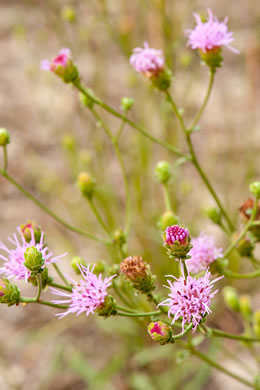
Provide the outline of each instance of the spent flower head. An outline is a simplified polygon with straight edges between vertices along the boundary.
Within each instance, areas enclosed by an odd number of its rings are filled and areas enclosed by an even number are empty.
[[[64,292],[51,287],[53,293],[67,299],[51,300],[55,304],[69,304],[68,309],[62,313],[56,315],[62,318],[71,313],[78,315],[85,312],[87,316],[88,315],[98,309],[103,311],[105,302],[106,304],[107,290],[111,284],[111,280],[117,275],[110,276],[112,277],[102,279],[102,274],[96,275],[94,273],[94,265],[90,270],[90,266],[86,267],[80,264],[78,266],[80,270],[81,274],[83,278],[78,282],[75,281],[68,276],[67,277],[72,283],[73,287],[71,292]],[[110,307],[110,298],[108,301]]]
[[[219,258],[222,257],[223,253],[222,249],[217,247],[215,244],[215,238],[204,234],[197,237],[192,239],[191,242],[193,246],[188,254],[192,257],[186,261],[186,265],[189,272],[193,273],[197,273],[201,271],[205,271],[209,266],[213,262]]]
[[[14,247],[9,249],[4,243],[0,242],[0,257],[4,262],[3,266],[0,269],[0,274],[4,274],[6,278],[25,279],[27,282],[31,274],[30,270],[24,265],[25,259],[24,255],[27,249],[31,247],[36,247],[37,251],[41,253],[44,263],[43,267],[51,263],[55,263],[59,259],[67,254],[64,254],[54,257],[53,252],[49,252],[48,248],[44,242],[44,232],[41,233],[41,237],[39,242],[37,243],[32,229],[31,234],[31,239],[28,243],[21,231],[20,227],[18,227],[19,236],[13,233],[13,237],[8,239]]]
[[[178,278],[171,275],[166,275],[175,279],[175,281],[167,280],[170,286],[164,286],[170,289],[169,298],[158,305],[169,306],[168,315],[170,319],[173,315],[172,324],[180,318],[182,319],[182,328],[184,332],[184,325],[192,322],[193,326],[193,331],[195,331],[197,327],[205,316],[211,312],[209,306],[213,297],[219,290],[211,291],[214,283],[223,277],[223,276],[211,281],[211,273],[207,270],[204,276],[197,279],[189,275],[185,278],[182,268],[183,275]]]
[[[121,262],[120,266],[120,270],[123,275],[132,282],[134,288],[135,288],[142,293],[148,293],[152,291],[155,287],[154,285],[155,277],[156,276],[152,275],[151,268],[149,264],[143,260],[141,256],[129,256]]]

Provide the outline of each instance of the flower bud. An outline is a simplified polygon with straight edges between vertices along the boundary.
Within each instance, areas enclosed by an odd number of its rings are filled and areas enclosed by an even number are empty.
[[[161,161],[156,165],[155,170],[155,174],[159,182],[163,184],[166,184],[169,180],[172,174],[170,165],[168,162],[164,161]]]
[[[192,244],[190,244],[190,237],[188,229],[187,229],[182,226],[177,225],[173,225],[166,228],[166,230],[162,233],[162,237],[164,241],[164,245],[170,258],[181,259],[185,259],[189,258],[188,253],[192,247]]]
[[[119,247],[123,247],[121,246],[124,245],[127,241],[125,233],[120,229],[116,229],[113,233],[113,239],[116,244],[118,244]]]
[[[162,345],[166,344],[170,342],[171,342],[172,334],[172,330],[170,326],[169,326],[165,323],[161,321],[157,321],[159,322],[153,322],[148,325],[148,332],[152,339]]]
[[[42,285],[43,290],[49,283],[53,281],[53,278],[48,276],[48,269],[46,266],[41,273]],[[36,276],[33,276],[31,275],[28,280],[32,285],[36,287],[38,284],[38,280],[37,282]]]
[[[98,307],[96,311],[97,311],[98,315],[108,317],[117,313],[116,305],[116,301],[115,300],[111,295],[107,295],[105,298],[104,303]]]
[[[249,189],[252,195],[259,199],[260,197],[260,182],[253,182],[255,183],[251,183]]]
[[[75,21],[76,19],[76,12],[74,7],[67,5],[62,8],[62,18],[66,21],[67,21],[71,23]]]
[[[249,320],[251,319],[252,313],[252,308],[250,296],[246,295],[241,295],[239,300],[240,312],[244,319]]]
[[[169,226],[171,226],[179,223],[179,217],[175,215],[172,211],[166,211],[160,218],[158,222],[158,225],[161,231],[163,231]]]
[[[28,248],[27,248],[24,254],[25,261],[24,264],[31,272],[31,275],[34,276],[37,274],[42,272],[43,270],[44,264],[44,260],[42,256],[42,253],[38,251],[36,247],[30,247]]]
[[[256,311],[253,315],[253,329],[256,336],[260,338],[260,310]]]
[[[216,72],[217,68],[220,68],[222,64],[223,59],[221,47],[217,47],[210,50],[207,50],[205,53],[203,50],[199,50],[202,61],[214,72]]]
[[[156,77],[152,77],[151,80],[154,86],[160,90],[161,91],[166,91],[170,88],[171,84],[172,74],[170,70],[168,68],[157,74]]]
[[[78,187],[81,192],[83,195],[84,196],[90,199],[91,199],[94,193],[96,185],[96,181],[91,175],[86,172],[81,172],[78,177],[78,182],[77,180]]]
[[[79,256],[74,256],[76,257],[73,257],[70,263],[70,264],[73,269],[77,274],[81,274],[80,270],[78,266],[79,265],[80,265],[86,266],[86,264],[84,260]]]
[[[135,102],[133,98],[125,97],[124,96],[121,100],[121,107],[122,111],[125,111],[126,112],[130,110],[134,104]]]
[[[94,274],[98,275],[104,272],[105,270],[105,262],[101,261],[97,262],[96,261],[93,271]]]
[[[221,222],[222,216],[220,210],[214,207],[207,207],[205,210],[205,212],[209,219],[211,219],[215,224],[219,225]]]
[[[73,63],[70,50],[66,48],[61,50],[60,51],[57,56],[50,61],[47,60],[43,60],[41,64],[41,69],[47,71],[52,71],[66,83],[72,83],[78,80],[79,76],[77,68],[75,64]]]
[[[0,146],[5,146],[10,143],[10,135],[8,131],[4,128],[0,128]]]
[[[146,294],[152,291],[156,287],[154,286],[155,276],[151,274],[151,269],[149,264],[143,260],[141,256],[130,256],[122,261],[120,265],[120,269],[121,273],[125,275],[126,278],[132,282],[133,287],[141,293],[145,293]]]
[[[34,236],[35,244],[40,243],[41,238],[42,236],[42,232],[41,227],[37,225],[32,221],[27,221],[27,223],[25,224],[20,225],[20,231],[24,238],[27,243],[30,243],[32,239],[32,236]]]
[[[228,286],[223,289],[223,294],[224,300],[226,304],[230,309],[235,311],[238,312],[240,311],[240,307],[239,298],[235,289],[235,288]]]
[[[62,140],[62,145],[65,150],[70,151],[70,152],[75,150],[76,148],[76,140],[74,136],[70,135],[65,135]]]
[[[254,245],[253,245],[248,237],[246,237],[239,241],[239,242],[236,247],[241,256],[251,256],[252,253],[254,249]],[[232,239],[235,242],[239,235],[238,233],[235,233],[232,238]]]
[[[20,291],[17,286],[13,284],[7,279],[0,279],[0,303],[4,303],[8,305],[9,306],[11,306],[15,304],[18,304],[20,300]]]

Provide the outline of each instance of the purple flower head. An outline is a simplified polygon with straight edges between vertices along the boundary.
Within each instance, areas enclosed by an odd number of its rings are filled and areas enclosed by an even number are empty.
[[[61,67],[65,68],[67,65],[69,60],[71,60],[71,53],[69,49],[67,48],[63,48],[65,49],[61,49],[58,55],[53,59],[51,61],[47,60],[46,59],[41,62],[41,69],[47,71],[51,71],[55,72],[57,68],[57,67]]]
[[[134,68],[138,72],[142,73],[149,78],[155,76],[159,73],[164,69],[164,58],[162,50],[157,50],[149,47],[148,43],[146,41],[144,44],[144,48],[135,48],[133,53],[130,58],[130,63]]]
[[[174,278],[174,282],[167,280],[170,286],[164,286],[170,289],[169,298],[158,305],[169,306],[168,314],[169,318],[173,315],[172,324],[180,318],[182,318],[182,329],[184,332],[184,325],[187,324],[193,323],[193,331],[195,331],[200,322],[205,315],[210,313],[211,311],[209,307],[211,300],[218,290],[211,292],[212,287],[215,282],[223,277],[223,276],[211,281],[211,273],[207,270],[204,276],[197,279],[189,275],[185,280],[184,274],[177,279],[176,277],[169,275],[167,276]]]
[[[64,312],[56,315],[62,318],[71,313],[75,313],[78,315],[84,312],[88,315],[91,313],[93,314],[95,310],[103,304],[107,295],[107,288],[111,285],[111,281],[116,275],[106,278],[102,281],[102,274],[96,275],[93,273],[94,265],[90,271],[90,266],[85,267],[85,266],[79,264],[78,266],[83,277],[78,283],[69,277],[67,276],[71,281],[73,285],[72,292],[63,292],[54,288],[51,288],[54,294],[61,296],[66,298],[66,300],[52,300],[53,303],[58,304],[68,303],[69,305],[68,309]]]
[[[191,242],[193,246],[189,253],[189,255],[192,257],[186,261],[186,265],[189,272],[193,273],[197,273],[201,271],[205,271],[212,262],[221,257],[222,257],[223,253],[221,248],[217,248],[215,244],[215,238],[207,235],[202,234],[196,238],[192,238]]]
[[[186,244],[189,238],[189,233],[188,229],[180,227],[179,225],[174,225],[166,228],[165,233],[165,240],[166,244],[170,245],[176,243],[174,242],[179,241],[180,244]]]
[[[199,49],[206,53],[206,52],[217,48],[221,48],[222,46],[226,46],[235,53],[239,53],[239,51],[231,47],[230,48],[230,43],[234,40],[232,32],[229,32],[227,26],[228,18],[226,17],[223,22],[219,22],[217,18],[213,14],[211,9],[208,9],[208,18],[207,22],[203,23],[199,14],[194,14],[197,24],[193,30],[186,30],[186,35],[188,36],[188,40],[187,44],[193,49]]]
[[[4,265],[0,269],[0,274],[4,274],[6,278],[24,279],[28,281],[31,274],[24,264],[24,254],[27,248],[31,247],[35,247],[41,253],[46,264],[54,263],[60,258],[66,255],[66,254],[61,255],[53,258],[53,253],[48,251],[48,247],[44,244],[44,232],[41,233],[40,243],[36,243],[34,235],[32,229],[31,234],[31,242],[26,242],[19,226],[17,229],[21,238],[19,239],[16,234],[13,234],[13,238],[7,238],[14,246],[14,248],[10,249],[4,244],[0,241],[0,251],[6,252],[3,254],[0,253],[0,259],[4,260]]]

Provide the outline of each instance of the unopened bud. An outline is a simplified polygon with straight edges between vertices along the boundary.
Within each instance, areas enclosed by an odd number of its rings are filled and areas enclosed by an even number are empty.
[[[253,327],[255,335],[260,338],[260,310],[256,311],[253,315]]]
[[[188,253],[192,247],[192,245],[190,242],[190,237],[188,229],[187,229],[182,226],[177,225],[173,225],[166,228],[166,230],[162,233],[162,237],[164,242],[164,247],[165,247],[170,258],[181,259],[189,259]]]
[[[219,225],[221,222],[222,216],[220,210],[214,207],[207,207],[205,210],[205,212],[209,219],[211,219],[215,224]]]
[[[228,286],[223,289],[223,294],[224,300],[227,306],[231,309],[237,312],[241,311],[240,310],[239,298],[235,288]]]
[[[253,244],[250,240],[250,239],[246,237],[239,241],[239,242],[236,247],[241,256],[251,256],[255,246]],[[235,233],[232,238],[234,241],[234,243],[237,239],[239,235],[238,233]]]
[[[8,131],[4,128],[0,128],[0,146],[5,146],[10,143],[10,135]]]
[[[121,246],[124,245],[127,241],[127,239],[125,233],[120,229],[118,229],[113,232],[113,239],[116,244],[118,244],[119,247],[123,247]]]
[[[51,282],[53,281],[53,278],[48,276],[48,269],[46,266],[42,272],[41,271],[42,287],[43,289]],[[33,276],[31,274],[28,280],[32,285],[36,287],[38,284],[38,280],[37,282],[36,276]]]
[[[121,109],[126,112],[130,110],[134,104],[134,102],[135,102],[133,98],[125,97],[124,96],[121,100]]]
[[[79,274],[81,273],[79,267],[77,266],[81,265],[86,266],[86,264],[84,260],[79,256],[74,256],[76,257],[73,257],[70,263],[71,266],[76,273]]]
[[[108,317],[117,313],[116,305],[116,301],[115,300],[111,295],[107,295],[105,298],[104,303],[100,305],[97,309],[98,315]]]
[[[170,165],[168,162],[164,161],[160,161],[156,166],[155,170],[155,174],[159,182],[165,184],[168,182],[172,174]]]
[[[81,192],[83,195],[84,196],[90,199],[91,199],[94,193],[96,185],[96,181],[89,173],[85,172],[81,172],[78,177],[78,182],[77,180],[78,187]]]
[[[31,275],[34,276],[37,274],[42,272],[43,270],[44,264],[44,260],[42,256],[42,253],[38,251],[36,247],[30,247],[28,248],[27,248],[24,254],[25,261],[24,264],[31,272]]]
[[[126,278],[132,282],[133,286],[137,290],[142,293],[149,293],[156,287],[154,286],[155,276],[151,274],[151,269],[149,264],[143,260],[141,256],[130,256],[122,261],[120,265],[120,271],[124,274]]]
[[[76,20],[76,12],[74,7],[67,5],[62,8],[62,17],[64,20],[72,23],[73,22]]]
[[[241,295],[239,301],[240,308],[240,312],[244,319],[249,320],[251,319],[252,313],[252,306],[250,296],[246,295]]]
[[[161,231],[164,231],[167,227],[178,224],[179,222],[179,217],[175,215],[172,211],[166,211],[160,218],[158,222],[158,225]]]
[[[252,194],[253,195],[257,198],[259,199],[260,197],[260,182],[253,182],[255,183],[251,183],[249,189]]]
[[[170,326],[169,326],[165,323],[161,321],[157,321],[159,322],[153,322],[148,325],[148,332],[152,339],[162,345],[166,344],[170,342],[171,342],[172,336],[172,330]]]
[[[25,224],[20,225],[20,230],[26,242],[29,243],[32,241],[32,240],[34,236],[35,244],[40,243],[41,239],[42,238],[44,234],[41,229],[41,227],[37,225],[32,221],[27,221],[27,223]]]
[[[0,279],[0,303],[3,303],[9,305],[7,306],[11,306],[15,304],[18,304],[20,300],[20,291],[17,286],[13,284],[7,279]]]

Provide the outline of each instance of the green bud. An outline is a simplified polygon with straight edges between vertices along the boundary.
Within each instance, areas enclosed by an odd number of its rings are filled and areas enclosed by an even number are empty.
[[[260,338],[260,310],[256,311],[253,315],[253,329],[256,336]]]
[[[48,276],[48,269],[46,266],[41,273],[42,285],[43,290],[49,283],[53,281],[53,278]],[[33,276],[31,275],[28,280],[34,287],[38,286],[38,282],[36,278],[36,276]]]
[[[241,256],[251,256],[252,253],[254,249],[254,245],[251,243],[250,239],[246,237],[239,241],[239,242],[236,247]],[[239,235],[238,233],[235,233],[232,238],[232,239],[235,242]]]
[[[71,6],[67,5],[62,8],[62,17],[64,20],[72,23],[73,22],[76,20],[76,12],[74,8]]]
[[[223,293],[224,300],[226,304],[230,309],[235,311],[238,312],[240,311],[240,307],[239,298],[235,289],[235,288],[228,286],[224,288],[222,293]]]
[[[84,260],[79,256],[74,256],[76,257],[73,257],[70,263],[70,264],[74,271],[78,274],[80,274],[80,271],[78,265],[81,265],[86,266],[86,264]]]
[[[120,229],[116,229],[113,233],[113,239],[116,244],[118,244],[119,247],[123,247],[121,246],[124,245],[127,241],[125,233]]]
[[[158,222],[158,225],[161,231],[163,231],[169,226],[170,226],[174,225],[179,224],[179,217],[175,215],[172,211],[166,211],[160,218]]]
[[[34,276],[37,274],[43,272],[44,260],[42,256],[42,253],[38,251],[36,247],[30,247],[28,248],[27,248],[24,254],[25,261],[24,264],[31,272],[31,275]]]
[[[98,275],[104,272],[105,270],[105,262],[101,261],[99,261],[95,263],[95,266],[93,272],[94,274]]]
[[[62,140],[62,144],[65,150],[70,151],[74,151],[76,148],[76,140],[74,136],[69,135],[65,135]]]
[[[25,224],[20,225],[21,234],[22,234],[24,238],[27,243],[30,243],[32,239],[32,232],[35,240],[35,244],[40,243],[42,232],[41,227],[37,225],[32,221],[27,221],[27,223]]]
[[[17,286],[13,284],[7,279],[4,278],[0,280],[0,303],[3,303],[9,305],[7,306],[11,306],[15,304],[19,304],[20,298],[20,291]]]
[[[170,165],[168,162],[164,161],[161,161],[156,165],[155,170],[155,174],[159,182],[165,184],[168,182],[172,174]]]
[[[215,224],[219,225],[221,222],[222,216],[220,210],[214,207],[207,207],[205,210],[205,212],[209,219],[211,219]]]
[[[153,322],[148,325],[148,332],[152,339],[162,345],[166,344],[170,342],[171,342],[172,336],[172,328],[165,323],[161,321],[157,321],[159,322]]]
[[[160,72],[156,75],[150,78],[153,84],[153,85],[161,91],[165,91],[169,89],[171,85],[172,74],[170,70],[168,69],[166,69]]]
[[[103,316],[108,317],[117,313],[116,305],[116,301],[115,300],[111,295],[107,295],[105,298],[104,303],[97,308],[97,311],[100,316]]]
[[[0,128],[0,146],[5,146],[10,143],[10,135],[8,131],[4,128]]]
[[[96,181],[89,173],[85,172],[81,172],[78,177],[78,182],[77,180],[78,187],[82,194],[84,196],[90,199],[92,198],[95,190],[96,185]]]
[[[253,182],[255,183],[251,183],[249,189],[252,194],[253,195],[257,198],[260,198],[260,182]]]
[[[240,312],[244,319],[249,320],[251,319],[252,313],[252,308],[250,296],[246,295],[241,295],[239,301],[240,308]]]
[[[121,100],[121,107],[122,111],[126,111],[126,112],[130,110],[134,104],[135,102],[133,98],[125,97],[124,96]]]

